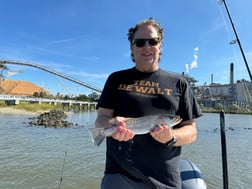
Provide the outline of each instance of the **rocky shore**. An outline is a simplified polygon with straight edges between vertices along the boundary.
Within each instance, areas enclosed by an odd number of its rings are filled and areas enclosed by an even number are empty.
[[[69,127],[73,125],[73,123],[66,121],[67,116],[64,112],[64,111],[57,109],[53,110],[49,111],[51,112],[45,112],[36,117],[31,118],[31,120],[29,123],[29,125],[34,126],[54,127],[55,128]]]
[[[58,128],[69,127],[73,125],[73,123],[66,121],[67,117],[67,114],[63,111],[58,109],[49,111],[47,112],[32,112],[20,109],[18,109],[10,107],[1,107],[0,110],[0,114],[8,114],[21,115],[25,115],[36,116],[31,118],[28,124],[31,126],[44,126],[45,128],[50,127]]]

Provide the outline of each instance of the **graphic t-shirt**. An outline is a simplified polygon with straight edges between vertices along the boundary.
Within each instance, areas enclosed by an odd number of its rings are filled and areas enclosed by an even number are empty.
[[[160,69],[154,72],[148,73],[144,73],[139,71],[134,68],[129,69],[112,73],[107,80],[97,106],[114,110],[114,116],[133,117],[139,117],[147,115],[160,114],[166,114],[179,115],[184,121],[196,118],[202,115],[201,114],[197,102],[190,87],[184,78],[178,75]],[[167,189],[181,187],[180,178],[180,172],[178,168],[178,164],[180,159],[181,147],[168,147],[158,142],[152,138],[150,134],[145,134],[143,135],[136,135],[133,139],[126,142],[119,142],[111,137],[107,137],[107,142],[106,165],[105,173],[121,173],[127,175],[132,176],[125,167],[124,162],[131,165],[153,181],[156,184],[167,185]]]

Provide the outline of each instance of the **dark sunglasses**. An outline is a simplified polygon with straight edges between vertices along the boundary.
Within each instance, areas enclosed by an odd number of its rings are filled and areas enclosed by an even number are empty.
[[[160,42],[159,38],[153,38],[147,39],[137,38],[139,39],[134,39],[132,43],[133,44],[137,45],[135,46],[139,48],[146,46],[145,45],[147,41],[150,46],[155,46]]]

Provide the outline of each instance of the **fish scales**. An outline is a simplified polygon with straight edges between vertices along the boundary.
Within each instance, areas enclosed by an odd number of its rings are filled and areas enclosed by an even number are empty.
[[[149,132],[153,129],[158,125],[166,125],[172,127],[180,123],[183,120],[179,117],[181,116],[166,114],[161,114],[157,115],[153,115],[145,116],[137,118],[132,118],[125,122],[126,123],[126,127],[131,130],[136,134],[145,134]],[[91,137],[92,142],[97,146],[99,146],[107,136],[109,136],[115,132],[117,127],[116,125],[112,125],[112,126],[104,128],[89,128],[88,130]]]

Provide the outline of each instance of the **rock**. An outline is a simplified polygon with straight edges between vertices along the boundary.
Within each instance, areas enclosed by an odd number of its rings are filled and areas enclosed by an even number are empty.
[[[32,121],[29,122],[29,125],[34,126],[43,126],[47,128],[48,127],[60,128],[65,127],[69,127],[73,125],[73,123],[71,123],[65,120],[67,117],[67,116],[64,112],[64,111],[57,109],[53,110],[49,111],[51,112],[46,112],[41,114],[37,117],[31,118]]]

